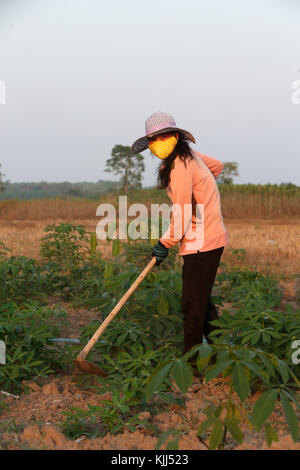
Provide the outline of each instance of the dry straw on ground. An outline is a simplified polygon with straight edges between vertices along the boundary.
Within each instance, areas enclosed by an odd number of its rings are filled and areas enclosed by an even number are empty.
[[[226,246],[222,260],[231,266],[237,263],[237,257],[231,253],[233,249],[246,249],[246,255],[240,264],[247,266],[255,267],[264,274],[275,273],[282,279],[292,278],[296,274],[300,274],[300,225],[299,220],[287,220],[235,219],[224,219],[231,243]],[[44,234],[43,229],[48,224],[63,222],[63,219],[49,219],[41,221],[20,221],[0,222],[0,240],[6,244],[12,250],[12,254],[39,258],[40,240]],[[98,220],[94,216],[94,219],[70,219],[69,222],[83,224],[88,231],[95,231]],[[111,242],[98,241],[98,247],[105,257],[109,257],[111,253]]]
[[[243,218],[247,217],[262,218],[282,218],[286,219],[295,218],[300,218],[300,199],[298,190],[279,189],[253,185],[252,189],[247,187],[234,185],[224,187],[220,185],[220,190],[223,216],[227,218]],[[0,201],[0,219],[5,221],[24,220],[69,219],[94,219],[98,205],[102,203],[111,203],[118,209],[118,192],[106,193],[97,200],[80,198],[54,198],[35,200],[6,200]],[[160,191],[154,188],[145,188],[129,192],[128,197],[128,204],[137,203],[142,203],[146,205],[149,212],[151,204],[171,203],[164,191]]]

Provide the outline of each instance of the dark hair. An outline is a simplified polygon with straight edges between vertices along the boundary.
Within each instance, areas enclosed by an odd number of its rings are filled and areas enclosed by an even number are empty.
[[[192,151],[187,142],[183,140],[181,134],[179,134],[179,138],[177,143],[174,149],[170,155],[165,159],[163,161],[158,170],[157,186],[159,189],[163,189],[167,187],[170,181],[170,173],[173,168],[175,159],[178,155],[179,159],[184,162],[193,158]]]

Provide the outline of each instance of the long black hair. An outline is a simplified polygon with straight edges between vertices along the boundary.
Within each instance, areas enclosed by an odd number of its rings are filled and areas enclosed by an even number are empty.
[[[157,187],[160,189],[164,189],[169,185],[170,179],[170,174],[174,164],[174,160],[175,160],[177,156],[185,163],[187,159],[188,160],[192,159],[193,157],[192,151],[187,142],[183,140],[181,134],[179,133],[178,141],[174,149],[170,155],[165,159],[163,161],[158,169]]]

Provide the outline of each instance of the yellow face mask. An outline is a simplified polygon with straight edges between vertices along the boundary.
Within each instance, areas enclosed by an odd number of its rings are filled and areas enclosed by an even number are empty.
[[[178,141],[178,137],[174,136],[170,136],[172,137],[167,138],[164,140],[160,140],[158,139],[153,142],[148,144],[148,146],[151,152],[156,156],[161,159],[164,159],[168,157],[174,149]]]

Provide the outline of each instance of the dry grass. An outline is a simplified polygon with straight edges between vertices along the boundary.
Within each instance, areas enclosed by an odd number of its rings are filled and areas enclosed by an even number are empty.
[[[31,200],[6,200],[0,201],[0,220],[7,221],[23,220],[25,221],[32,220],[36,221],[40,220],[55,219],[79,219],[77,220],[95,219],[96,210],[99,204],[104,203],[109,203],[113,204],[118,212],[118,192],[112,193],[105,193],[97,200],[78,198],[55,198]],[[300,215],[300,198],[298,193],[292,194],[283,191],[270,193],[266,190],[259,190],[259,186],[251,192],[244,191],[234,184],[230,190],[220,189],[222,205],[222,212],[225,218],[254,218],[299,219]],[[151,205],[152,204],[170,203],[165,191],[161,191],[154,188],[144,188],[129,192],[128,197],[128,204],[137,203],[142,203],[146,205],[149,214]]]
[[[99,202],[87,199],[67,199],[53,198],[51,199],[29,200],[5,200],[0,202],[0,218],[4,221],[35,221],[51,219],[85,219],[94,218]]]
[[[237,263],[236,256],[232,256],[232,249],[246,249],[245,259],[240,263],[244,266],[256,267],[260,271],[265,274],[273,273],[282,279],[290,279],[296,274],[300,274],[300,220],[287,220],[239,219],[224,219],[231,243],[225,248],[222,260],[231,266]],[[42,221],[13,221],[0,223],[0,240],[12,250],[11,254],[39,258],[40,240],[44,234],[43,229],[47,224],[61,222],[63,219],[50,219]],[[74,219],[69,221],[75,224],[82,223],[88,231],[94,231],[98,220],[96,218],[83,220]],[[98,241],[99,248],[106,258],[111,254],[111,243]]]
[[[291,195],[282,193],[276,194],[261,193],[257,192],[252,194],[247,192],[237,191],[230,192],[223,194],[221,189],[222,212],[224,217],[229,218],[239,218],[243,217],[266,218],[272,217],[277,219],[294,217],[299,218],[300,214],[300,199],[299,195]]]
[[[283,279],[290,279],[296,274],[300,275],[300,221],[296,220],[288,221],[256,219],[258,220],[246,219],[239,220],[231,219],[224,219],[227,230],[229,234],[230,243],[224,251],[223,260],[231,266],[236,263],[230,249],[242,248],[246,250],[246,254],[245,258],[241,264],[248,266],[255,267],[261,272],[268,275],[272,273]]]

